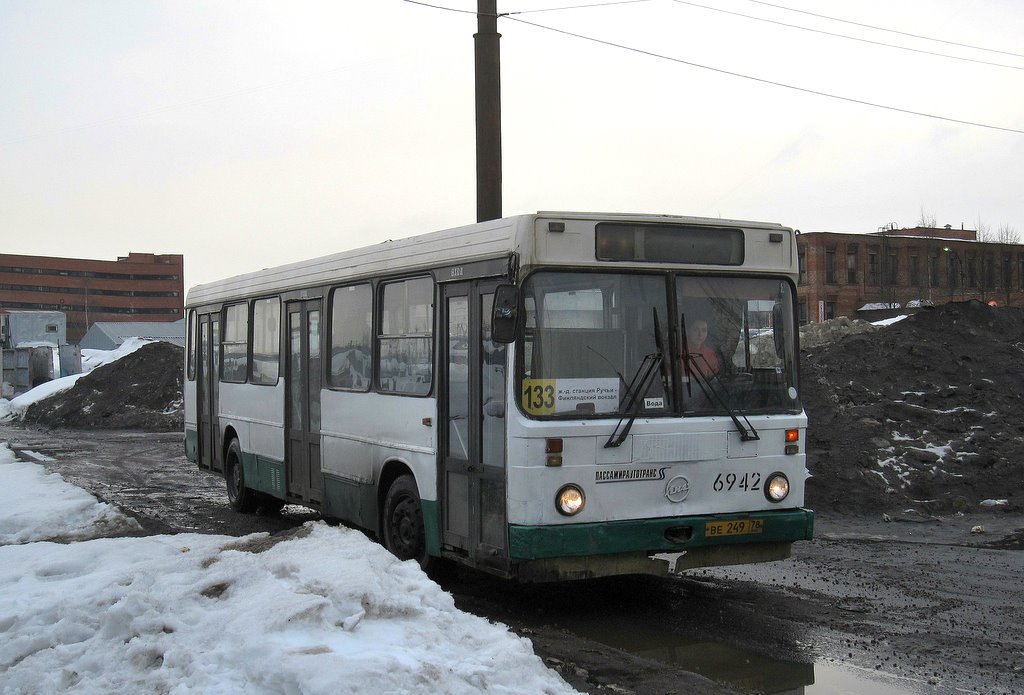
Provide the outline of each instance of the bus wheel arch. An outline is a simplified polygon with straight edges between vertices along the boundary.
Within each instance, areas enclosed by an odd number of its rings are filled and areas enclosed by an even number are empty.
[[[414,475],[404,464],[395,464],[384,467],[379,488],[380,502],[380,538],[386,549],[401,560],[416,560],[424,570],[428,568],[430,558],[426,548],[426,536],[421,499]]]
[[[224,472],[229,506],[237,512],[248,513],[255,510],[258,500],[258,493],[247,486],[245,479],[241,448],[237,438],[232,431],[229,439],[226,431],[225,436]]]

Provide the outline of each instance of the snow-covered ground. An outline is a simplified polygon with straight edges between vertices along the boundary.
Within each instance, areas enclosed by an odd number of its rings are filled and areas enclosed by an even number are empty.
[[[0,681],[2,694],[216,693],[312,695],[346,693],[526,693],[567,694],[576,692],[534,654],[530,643],[502,626],[457,610],[452,597],[430,580],[414,562],[401,562],[359,532],[318,522],[280,539],[260,533],[241,538],[194,534],[139,537],[139,524],[35,463],[17,461],[6,442],[0,442]],[[70,389],[82,374],[50,381],[10,401],[0,399],[0,419],[20,419],[30,404]],[[83,351],[84,373],[133,352],[147,342],[133,338],[115,351]]]
[[[0,525],[0,692],[24,694],[77,693],[259,694],[416,693],[574,693],[570,688],[533,653],[531,644],[502,626],[457,610],[451,597],[427,577],[414,562],[401,562],[357,531],[315,522],[282,539],[259,533],[241,538],[203,534],[94,538],[120,530],[137,531],[136,523],[34,463],[18,462],[5,442],[0,445],[0,509],[5,510]]]

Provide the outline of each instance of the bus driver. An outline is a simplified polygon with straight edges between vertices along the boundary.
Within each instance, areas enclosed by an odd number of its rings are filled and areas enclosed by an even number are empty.
[[[689,369],[698,371],[704,378],[710,378],[720,371],[721,365],[716,351],[707,344],[708,330],[708,322],[704,319],[696,319],[686,325],[686,338],[687,342],[686,351],[683,356],[689,355],[690,359]]]

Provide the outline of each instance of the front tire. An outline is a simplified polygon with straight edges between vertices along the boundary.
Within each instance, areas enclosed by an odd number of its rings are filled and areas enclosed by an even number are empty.
[[[256,510],[258,499],[256,491],[246,487],[243,468],[241,450],[237,439],[231,439],[225,458],[225,476],[229,506],[234,510],[241,513],[250,513]]]
[[[383,542],[386,549],[401,560],[416,560],[425,571],[430,564],[430,557],[426,551],[425,531],[421,504],[414,478],[410,475],[402,475],[392,483],[385,498],[383,510],[382,527]]]

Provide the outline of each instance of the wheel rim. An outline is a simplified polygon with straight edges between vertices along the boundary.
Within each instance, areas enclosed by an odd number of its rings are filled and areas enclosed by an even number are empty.
[[[231,470],[231,474],[229,478],[228,491],[229,499],[233,501],[237,500],[239,490],[241,489],[242,481],[242,473],[241,468],[237,461],[232,458]]]
[[[391,511],[389,529],[389,540],[393,553],[401,559],[417,559],[421,553],[423,543],[422,536],[422,524],[420,520],[418,507],[413,499],[409,497],[403,497],[396,502]]]

